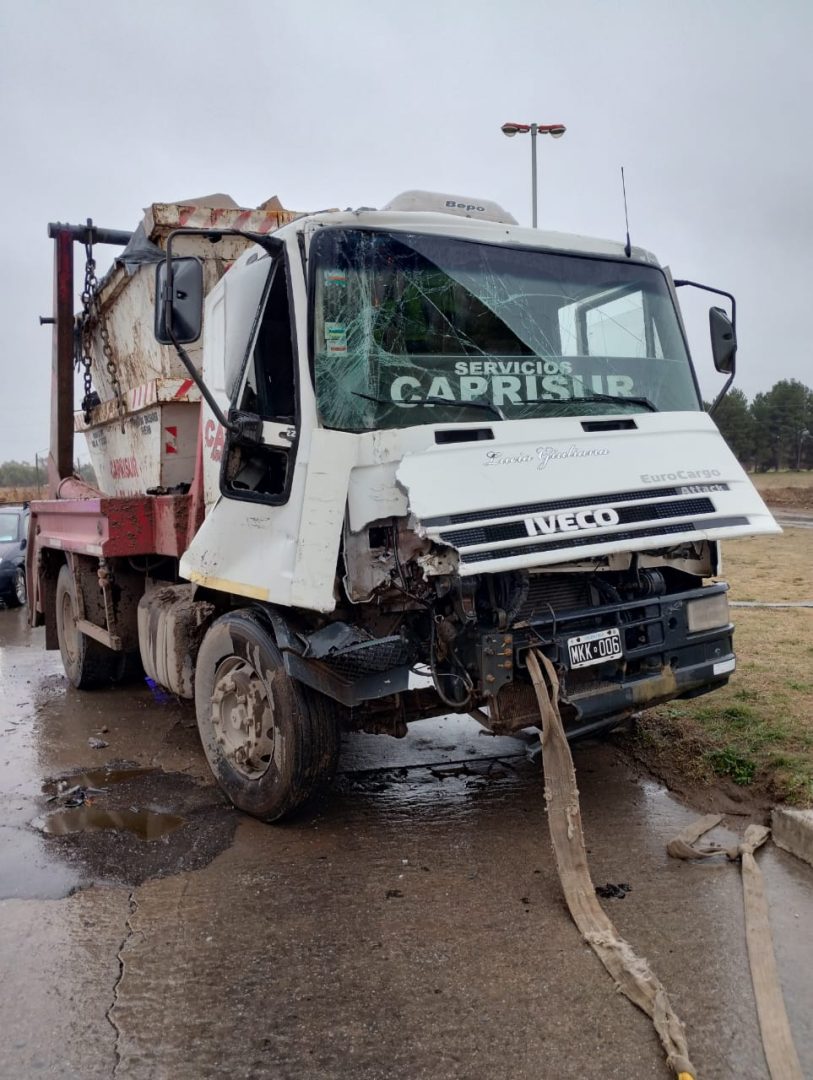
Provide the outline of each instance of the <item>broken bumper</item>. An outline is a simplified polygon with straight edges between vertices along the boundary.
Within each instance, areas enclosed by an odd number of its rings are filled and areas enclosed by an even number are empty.
[[[533,645],[542,649],[562,673],[562,692],[570,705],[567,728],[570,738],[588,734],[639,711],[676,698],[698,696],[726,684],[735,667],[732,623],[695,633],[688,630],[688,605],[691,601],[725,593],[728,587],[723,584],[707,588],[600,607],[592,612],[563,612],[514,629],[514,652],[516,665],[524,668],[527,649]],[[616,629],[621,637],[622,657],[582,668],[571,668],[568,644],[573,638],[593,631]]]

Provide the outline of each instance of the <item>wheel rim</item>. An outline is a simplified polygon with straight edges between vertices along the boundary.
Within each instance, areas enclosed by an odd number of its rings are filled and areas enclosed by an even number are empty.
[[[24,574],[22,571],[18,571],[15,580],[15,593],[18,601],[22,606],[26,601],[26,583]]]
[[[273,703],[265,683],[253,665],[244,658],[233,656],[223,661],[217,671],[212,696],[212,722],[214,735],[223,755],[234,769],[247,779],[257,780],[267,772],[274,755],[274,714]]]
[[[78,637],[72,599],[67,591],[63,594],[59,613],[62,632],[62,643],[68,662],[73,665],[76,661],[78,656]]]

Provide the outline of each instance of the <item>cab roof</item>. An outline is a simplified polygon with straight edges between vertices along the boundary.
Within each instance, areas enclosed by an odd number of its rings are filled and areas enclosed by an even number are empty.
[[[500,244],[568,254],[627,260],[624,242],[560,232],[529,228],[515,224],[478,219],[435,211],[412,211],[362,208],[357,210],[327,211],[304,215],[279,230],[276,235],[283,240],[304,231],[308,240],[321,228],[359,228],[437,234],[492,244]],[[660,266],[658,259],[645,249],[633,245],[628,261]]]

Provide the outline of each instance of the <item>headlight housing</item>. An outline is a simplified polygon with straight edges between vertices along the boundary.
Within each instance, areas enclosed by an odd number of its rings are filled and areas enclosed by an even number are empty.
[[[688,631],[694,633],[725,626],[729,623],[729,609],[727,593],[723,592],[706,597],[691,600],[686,603],[686,611]]]

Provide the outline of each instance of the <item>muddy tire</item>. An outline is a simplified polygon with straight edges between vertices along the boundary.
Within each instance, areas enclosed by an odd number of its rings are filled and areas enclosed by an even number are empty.
[[[65,564],[61,568],[58,576],[55,601],[57,634],[64,669],[67,677],[75,688],[85,690],[106,686],[118,679],[123,655],[110,649],[81,632],[76,625],[78,607],[77,603],[75,582],[69,566]]]
[[[15,608],[25,605],[27,596],[25,572],[21,567],[16,572],[11,593],[7,596],[6,601],[7,606]]]
[[[196,662],[195,699],[198,727],[208,763],[221,788],[236,807],[265,821],[276,821],[293,812],[329,783],[335,771],[339,748],[339,723],[333,702],[287,675],[282,658],[260,614],[237,612],[222,616],[211,625],[201,645]]]

